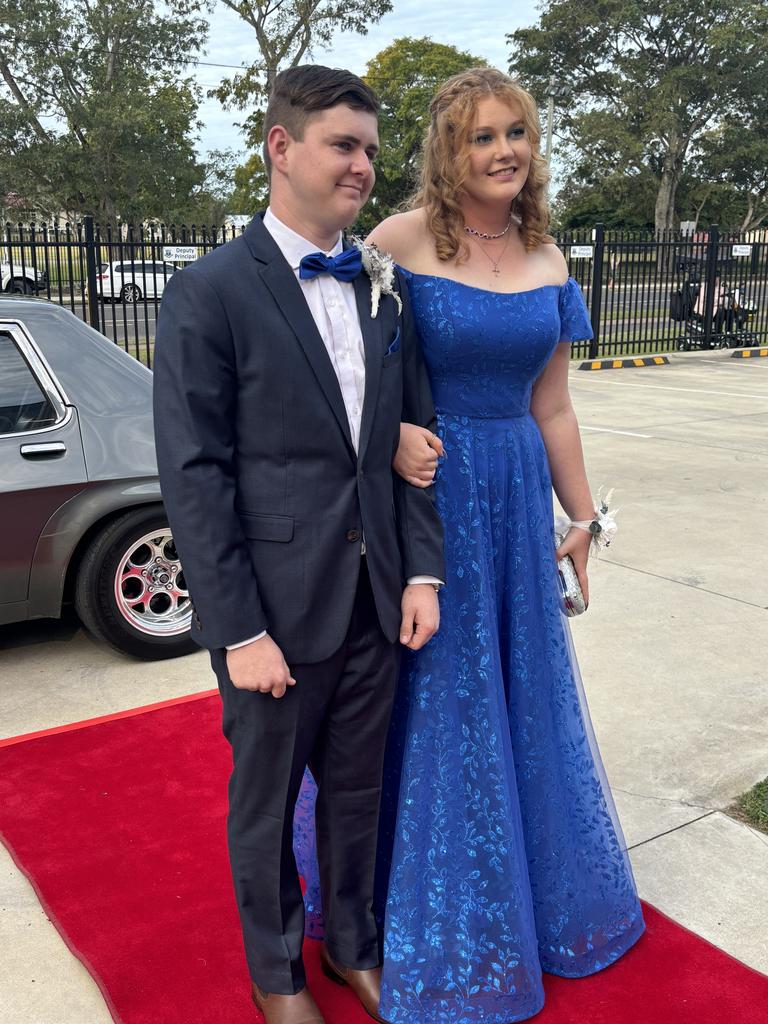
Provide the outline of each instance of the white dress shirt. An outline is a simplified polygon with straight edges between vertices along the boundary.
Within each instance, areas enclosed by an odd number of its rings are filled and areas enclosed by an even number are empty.
[[[318,252],[317,245],[298,234],[277,218],[268,207],[263,220],[264,226],[271,235],[296,276],[336,374],[347,414],[354,450],[358,450],[365,384],[365,351],[353,283],[339,281],[326,272],[304,281],[299,277],[300,263],[305,256]],[[340,231],[337,241],[324,255],[334,257],[343,251],[342,233]],[[408,584],[422,583],[441,584],[436,578],[427,576],[409,577]],[[258,635],[236,644],[227,646],[229,650],[246,645],[264,636],[267,630]]]

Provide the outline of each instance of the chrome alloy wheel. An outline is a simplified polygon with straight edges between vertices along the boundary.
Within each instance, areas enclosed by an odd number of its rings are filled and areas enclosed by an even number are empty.
[[[175,548],[170,530],[166,527],[163,532],[147,534],[136,540],[120,560],[114,583],[114,591],[117,608],[128,623],[143,633],[155,636],[174,636],[188,631],[193,611],[179,558]]]

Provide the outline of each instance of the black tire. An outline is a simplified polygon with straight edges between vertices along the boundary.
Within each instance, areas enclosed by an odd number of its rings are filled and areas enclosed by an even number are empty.
[[[75,584],[75,609],[86,630],[119,652],[145,660],[158,660],[178,657],[199,649],[190,636],[192,607],[188,597],[177,597],[177,590],[186,595],[186,587],[172,542],[167,517],[162,508],[155,505],[127,512],[109,523],[92,541],[80,564]],[[178,568],[172,582],[179,587],[168,595],[163,584],[165,576],[149,577],[153,573],[174,572],[169,566]],[[149,536],[165,542],[162,548],[140,541]],[[150,556],[161,550],[168,555],[167,561]],[[161,581],[150,596],[149,585]]]
[[[132,284],[127,284],[122,287],[120,295],[124,304],[136,304],[142,300],[142,293],[140,287],[134,283]]]
[[[33,284],[26,278],[22,277],[18,277],[12,279],[9,283],[7,289],[8,292],[16,294],[34,294],[36,290]]]

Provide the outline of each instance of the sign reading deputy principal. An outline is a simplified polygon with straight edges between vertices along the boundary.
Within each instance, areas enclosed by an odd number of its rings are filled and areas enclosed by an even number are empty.
[[[163,260],[174,262],[190,262],[198,259],[198,250],[196,246],[163,246]]]

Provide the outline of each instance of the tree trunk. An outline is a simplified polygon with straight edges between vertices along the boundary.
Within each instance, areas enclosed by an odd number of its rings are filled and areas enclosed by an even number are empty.
[[[669,167],[665,161],[659,185],[655,208],[655,227],[657,234],[673,229],[675,225],[675,205],[676,193],[679,181],[679,175],[673,167]]]
[[[687,154],[688,140],[678,136],[674,131],[667,144],[667,148],[664,156],[655,209],[655,228],[657,233],[674,229],[676,225],[676,210],[675,206],[676,194]]]

